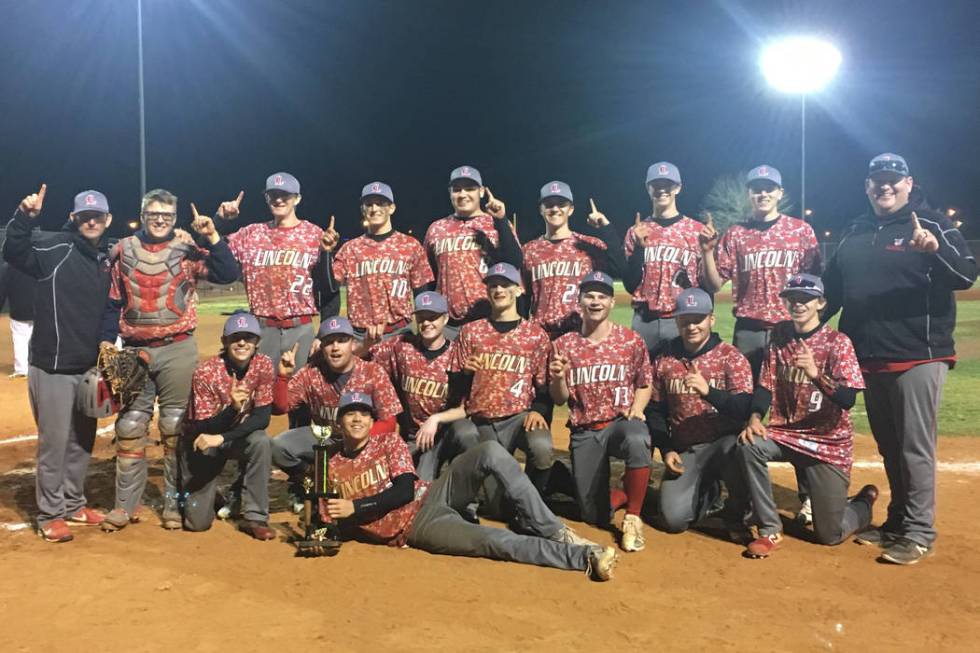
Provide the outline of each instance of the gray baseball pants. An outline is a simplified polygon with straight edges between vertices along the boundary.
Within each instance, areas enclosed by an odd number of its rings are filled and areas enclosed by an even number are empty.
[[[284,352],[291,350],[294,345],[298,345],[295,361],[296,365],[294,373],[302,368],[307,363],[314,338],[314,330],[311,322],[293,327],[283,328],[268,326],[261,326],[261,338],[258,348],[258,352],[269,357],[272,361],[274,369],[277,370],[281,356]],[[309,424],[310,420],[308,408],[304,406],[289,412],[288,422],[290,429]]]
[[[632,330],[639,334],[646,344],[647,348],[651,353],[651,358],[661,351],[670,341],[679,335],[675,318],[654,318],[648,321],[638,312],[634,311],[632,322]]]
[[[623,460],[627,468],[641,468],[649,466],[651,462],[650,434],[644,421],[619,418],[601,430],[584,430],[571,432],[569,448],[572,466],[572,474],[582,521],[603,527],[610,523],[613,515],[610,503],[610,474],[609,457],[615,457]]]
[[[757,526],[761,537],[782,532],[782,524],[772,492],[772,486],[767,465],[769,461],[788,461],[808,480],[813,512],[813,526],[816,539],[820,544],[837,545],[855,532],[867,527],[871,520],[871,506],[864,500],[848,500],[849,475],[837,467],[822,462],[777,443],[771,439],[756,438],[752,444],[741,444],[736,447],[736,452],[744,474],[748,493],[753,506],[750,524]]]
[[[416,474],[420,479],[431,481],[439,476],[439,472],[445,462],[450,462],[458,455],[476,445],[478,441],[478,433],[474,425],[467,420],[458,420],[455,422],[441,425],[437,431],[434,445],[426,451],[420,451],[417,446],[415,438],[416,434],[407,435],[406,440],[416,468]]]
[[[38,430],[37,463],[35,492],[38,509],[37,523],[41,527],[53,520],[67,518],[86,505],[84,483],[95,438],[97,421],[76,410],[76,392],[83,375],[50,373],[31,365],[28,374],[29,401]]]
[[[681,533],[705,517],[709,507],[717,497],[717,481],[724,480],[729,492],[729,509],[733,514],[737,511],[740,519],[744,503],[745,490],[740,467],[735,455],[737,435],[726,435],[711,442],[695,444],[684,451],[678,451],[684,468],[683,473],[678,475],[666,469],[661,483],[659,497],[659,512],[662,526],[668,533]]]
[[[538,429],[526,431],[523,426],[528,410],[499,420],[475,423],[479,442],[495,441],[501,444],[509,454],[513,454],[516,449],[521,449],[526,455],[526,472],[534,486],[540,491],[544,491],[554,459],[552,435],[549,429]],[[490,478],[487,485],[487,496],[491,498],[491,506],[499,503],[493,499],[501,494],[494,489],[494,479]],[[460,433],[468,433],[468,426],[460,425]],[[467,442],[471,439],[467,437],[462,441]]]
[[[242,514],[245,519],[267,524],[269,516],[269,502],[268,485],[271,468],[271,442],[264,430],[258,430],[224,445],[202,452],[194,450],[191,441],[183,442],[181,460],[183,481],[182,488],[185,498],[183,513],[184,528],[191,531],[203,531],[210,528],[215,518],[215,498],[217,490],[217,480],[227,460],[232,457],[239,458],[239,467],[243,468],[241,492],[242,502]]]
[[[408,536],[409,546],[433,553],[505,560],[571,570],[584,570],[588,568],[590,547],[559,542],[550,539],[563,530],[563,525],[547,507],[514,458],[498,442],[488,441],[479,444],[457,457],[429,489]],[[476,525],[465,520],[461,514],[474,501],[481,486],[490,477],[495,479],[517,511],[521,521],[532,534],[523,536],[505,529]]]
[[[864,395],[871,429],[884,463],[891,493],[887,519],[883,526],[886,531],[904,536],[921,546],[931,547],[937,536],[934,524],[936,508],[936,466],[937,416],[942,390],[949,366],[941,361],[916,366],[906,372],[865,374],[866,389]]]

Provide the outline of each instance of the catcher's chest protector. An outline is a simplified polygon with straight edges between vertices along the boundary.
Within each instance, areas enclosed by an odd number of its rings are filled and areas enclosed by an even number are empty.
[[[119,253],[122,274],[126,284],[128,300],[123,315],[126,322],[135,326],[167,325],[178,321],[186,311],[188,297],[195,289],[182,264],[190,249],[187,245],[172,241],[160,251],[148,251],[136,236],[120,240]]]

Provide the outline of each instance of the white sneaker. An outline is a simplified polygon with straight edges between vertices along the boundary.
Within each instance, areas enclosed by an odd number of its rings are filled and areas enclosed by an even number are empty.
[[[632,552],[642,551],[645,547],[645,539],[643,533],[643,528],[642,521],[638,515],[627,514],[623,519],[622,528],[622,537],[621,544],[623,551]]]
[[[598,547],[597,543],[587,539],[578,534],[569,527],[565,526],[549,539],[551,540],[568,544],[588,546],[593,547]]]
[[[614,567],[618,560],[617,553],[613,547],[607,547],[595,546],[590,551],[588,567],[586,573],[592,580],[599,581],[607,581],[612,579]]]
[[[796,521],[803,525],[812,525],[813,521],[812,508],[811,500],[808,496],[802,504],[800,509],[796,516]]]
[[[217,511],[216,515],[218,519],[225,520],[241,517],[242,500],[241,496],[236,493],[230,493],[225,504]]]

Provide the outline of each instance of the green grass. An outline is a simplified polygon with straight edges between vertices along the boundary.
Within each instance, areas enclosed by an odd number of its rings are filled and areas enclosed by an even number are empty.
[[[955,335],[959,360],[954,369],[950,371],[944,389],[939,418],[939,434],[947,436],[980,436],[980,340],[980,300],[960,300],[958,304],[958,317]],[[243,294],[205,298],[199,305],[199,313],[209,315],[228,313],[240,308],[247,308],[247,302]],[[731,342],[734,325],[730,300],[726,295],[718,298],[716,309],[716,330],[724,340]],[[851,412],[856,432],[870,434],[863,398],[860,398]],[[624,302],[620,302],[613,310],[612,320],[620,324],[630,327],[632,316],[632,308]],[[621,284],[617,282],[618,290],[622,292]],[[832,324],[836,326],[836,317]]]

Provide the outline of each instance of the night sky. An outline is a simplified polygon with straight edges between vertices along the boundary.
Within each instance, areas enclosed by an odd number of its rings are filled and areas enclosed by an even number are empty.
[[[297,175],[304,189],[300,215],[323,226],[333,212],[345,237],[359,234],[358,202],[361,185],[378,178],[393,185],[397,203],[396,228],[421,232],[431,220],[451,212],[445,187],[452,167],[474,164],[497,196],[519,215],[522,241],[544,231],[535,205],[540,185],[555,178],[569,182],[578,199],[574,227],[584,230],[589,196],[624,229],[636,210],[650,210],[643,185],[647,165],[664,158],[678,164],[685,179],[679,208],[693,215],[714,178],[765,162],[780,168],[789,194],[799,198],[800,100],[768,89],[757,67],[760,43],[785,33],[818,33],[836,42],[845,60],[832,86],[807,100],[807,196],[817,230],[836,229],[867,207],[862,186],[869,158],[886,150],[903,154],[934,204],[965,209],[967,237],[980,238],[980,36],[980,3],[973,1],[810,2],[499,2],[284,0],[143,0],[149,187],[166,187],[180,196],[181,222],[189,222],[190,200],[206,213],[244,188],[243,216],[252,221],[267,218],[261,193],[266,175],[283,169]],[[139,206],[136,0],[3,0],[0,126],[4,158],[0,182],[0,206],[12,211],[23,196],[48,182],[44,228],[60,226],[75,192],[92,187],[107,193],[116,219],[111,233],[121,235]]]

